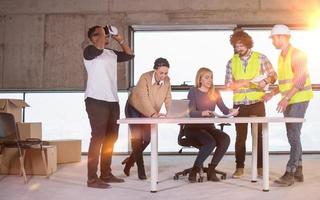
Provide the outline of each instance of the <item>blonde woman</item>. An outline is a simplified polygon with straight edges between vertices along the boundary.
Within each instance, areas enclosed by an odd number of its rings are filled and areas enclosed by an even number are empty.
[[[215,181],[219,181],[219,178],[216,176],[215,169],[218,164],[221,160],[228,148],[230,143],[230,138],[227,134],[220,130],[215,128],[214,124],[191,124],[185,126],[184,132],[186,137],[200,144],[199,152],[195,161],[192,169],[189,175],[189,182],[196,182],[196,176],[202,167],[204,162],[209,156],[215,148],[214,153],[208,168],[208,180]],[[219,92],[214,88],[213,83],[213,74],[211,70],[207,68],[200,68],[197,73],[195,82],[196,86],[190,89],[188,94],[188,98],[190,101],[190,117],[212,117],[216,106],[216,104],[224,114],[228,114],[234,110],[226,107],[221,97]]]

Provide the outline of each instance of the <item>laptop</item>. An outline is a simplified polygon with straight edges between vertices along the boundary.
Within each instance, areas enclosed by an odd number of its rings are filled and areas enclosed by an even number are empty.
[[[182,99],[184,100],[179,100],[173,99],[172,102],[171,106],[168,110],[166,117],[169,118],[178,118],[189,117],[189,101],[191,100]]]

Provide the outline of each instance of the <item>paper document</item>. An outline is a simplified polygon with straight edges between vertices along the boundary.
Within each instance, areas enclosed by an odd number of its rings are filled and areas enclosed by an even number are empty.
[[[267,78],[267,75],[263,74],[263,75],[256,76],[255,78],[250,81],[250,83],[251,83],[258,86],[260,81],[261,81]],[[263,88],[266,92],[269,88],[269,84],[268,84]]]
[[[233,109],[233,111],[226,115],[222,114],[219,114],[214,111],[213,112],[213,116],[221,118],[227,118],[235,116],[238,114],[239,108],[235,109]]]

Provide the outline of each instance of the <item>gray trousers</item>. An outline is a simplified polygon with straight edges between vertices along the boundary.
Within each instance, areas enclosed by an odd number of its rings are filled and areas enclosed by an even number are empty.
[[[302,165],[302,147],[300,137],[301,133],[302,123],[286,123],[287,136],[289,144],[290,144],[290,157],[288,162],[287,165],[286,171],[289,172],[295,172],[297,167]],[[309,101],[305,102],[304,102],[292,104],[288,105],[284,113],[284,117],[289,117],[304,118],[309,102]]]

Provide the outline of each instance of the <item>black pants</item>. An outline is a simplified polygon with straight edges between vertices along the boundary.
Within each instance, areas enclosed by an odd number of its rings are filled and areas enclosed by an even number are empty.
[[[234,126],[236,126],[236,140],[235,147],[236,167],[239,168],[244,168],[245,157],[246,151],[246,144],[248,123],[238,123]],[[265,116],[265,107],[264,103],[261,102],[250,105],[238,105],[234,106],[235,108],[240,107],[239,110],[239,114],[235,117],[248,117],[252,116],[252,115],[261,117]],[[262,124],[258,124],[258,147],[257,166],[258,168],[262,168]]]
[[[220,162],[228,148],[230,143],[230,138],[227,134],[220,130],[215,128],[214,125],[202,125],[198,124],[200,125],[186,125],[185,130],[184,128],[184,133],[187,138],[196,142],[199,144],[199,151],[196,159],[194,163],[194,166],[202,167],[204,162],[215,148],[214,154],[211,161],[211,164],[216,166]]]
[[[138,139],[142,140],[145,144],[149,144],[150,143],[151,133],[151,125],[149,124],[129,124],[130,131],[131,133],[131,137],[134,139]],[[145,116],[137,110],[127,102],[125,108],[125,114],[127,118],[144,118]]]
[[[85,103],[87,112],[92,130],[91,137],[88,154],[88,180],[92,179],[97,178],[97,169],[99,161],[99,155],[100,157],[100,177],[108,177],[111,173],[111,166],[112,156],[114,144],[118,137],[118,132],[119,126],[116,121],[119,117],[120,111],[118,102],[109,102],[98,100],[91,98],[86,98]]]

